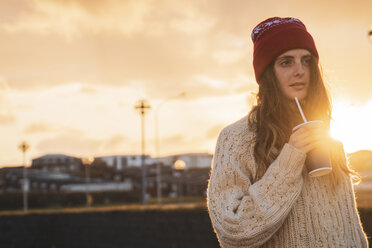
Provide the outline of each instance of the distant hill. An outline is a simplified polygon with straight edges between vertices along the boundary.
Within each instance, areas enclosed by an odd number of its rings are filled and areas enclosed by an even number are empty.
[[[370,150],[362,150],[349,154],[349,160],[351,168],[358,172],[361,172],[372,171],[372,151]]]

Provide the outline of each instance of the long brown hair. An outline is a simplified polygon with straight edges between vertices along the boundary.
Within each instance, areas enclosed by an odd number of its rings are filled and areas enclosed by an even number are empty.
[[[256,97],[257,101],[257,105],[253,107],[248,117],[249,125],[256,133],[254,152],[254,156],[257,164],[258,165],[254,179],[256,181],[262,177],[271,163],[275,160],[283,146],[289,139],[292,132],[292,128],[302,122],[301,116],[298,111],[293,111],[295,104],[293,100],[287,98],[280,89],[274,71],[274,61],[266,69],[259,79],[259,90]],[[327,90],[324,84],[318,63],[318,59],[312,55],[310,66],[310,83],[307,95],[301,102],[302,107],[308,120],[322,120],[329,128],[332,110],[330,98]],[[355,172],[351,171],[346,164],[340,168],[348,174],[355,174]]]

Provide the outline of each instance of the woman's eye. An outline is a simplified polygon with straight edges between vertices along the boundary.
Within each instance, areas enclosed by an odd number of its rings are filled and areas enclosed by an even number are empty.
[[[280,65],[285,66],[287,66],[291,64],[291,61],[289,60],[285,60],[281,62]]]
[[[311,63],[311,58],[307,58],[309,59],[304,59],[304,63],[303,61],[304,65],[305,65],[309,66]]]

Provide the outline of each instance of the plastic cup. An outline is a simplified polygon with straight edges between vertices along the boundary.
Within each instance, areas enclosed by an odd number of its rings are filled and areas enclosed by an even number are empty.
[[[329,149],[325,142],[322,142],[325,144],[319,145],[321,146],[315,148],[307,153],[307,157],[305,163],[306,166],[310,177],[317,177],[325,175],[331,172],[332,168],[330,158]],[[323,123],[323,121],[319,120],[313,120],[315,121],[310,121],[300,124],[293,128],[293,132],[306,125],[312,123]]]

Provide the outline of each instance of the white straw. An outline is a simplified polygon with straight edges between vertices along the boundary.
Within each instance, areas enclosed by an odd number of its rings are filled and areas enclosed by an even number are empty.
[[[301,115],[305,123],[307,122],[307,120],[304,114],[300,104],[296,96],[295,99],[296,102]]]

